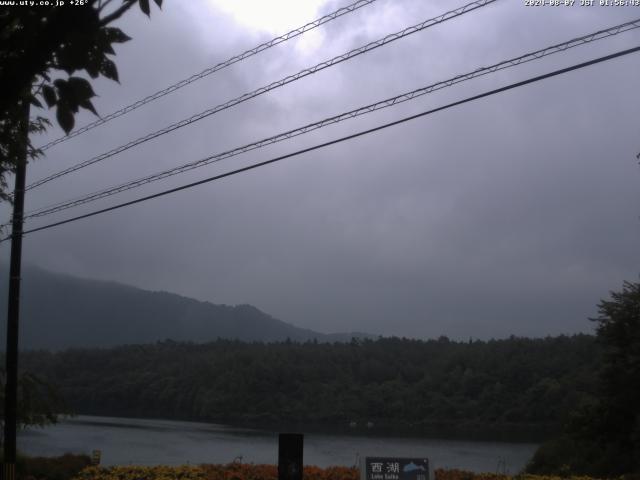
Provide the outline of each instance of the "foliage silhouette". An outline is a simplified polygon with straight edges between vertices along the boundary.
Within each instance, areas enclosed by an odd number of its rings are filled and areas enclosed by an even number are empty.
[[[26,147],[21,134],[26,103],[39,108],[55,108],[57,122],[67,134],[73,129],[76,115],[81,107],[98,115],[91,101],[95,94],[89,80],[76,74],[84,71],[92,80],[101,76],[118,81],[118,72],[115,64],[109,56],[116,54],[112,45],[129,41],[129,37],[118,28],[109,26],[137,3],[146,15],[150,15],[149,0],[123,0],[119,6],[114,6],[114,0],[85,0],[82,5],[71,7],[32,6],[8,7],[0,10],[0,147],[0,200],[8,200],[6,174],[14,169],[21,152],[26,149],[29,159],[37,158],[41,153],[28,139]],[[38,115],[29,122],[29,133],[44,132],[51,123],[45,117]],[[159,8],[163,0],[154,0]]]
[[[596,396],[590,401],[576,408],[567,421],[563,434],[558,438],[541,446],[534,456],[528,468],[531,473],[583,474],[601,477],[609,477],[627,474],[640,474],[640,283],[625,282],[620,292],[611,292],[611,298],[599,303],[599,316],[594,320],[597,324],[597,340],[603,351],[602,360],[598,368]]]

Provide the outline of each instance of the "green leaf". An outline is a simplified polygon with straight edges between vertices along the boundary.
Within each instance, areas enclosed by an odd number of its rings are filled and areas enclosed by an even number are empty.
[[[32,96],[30,100],[30,103],[35,106],[41,108],[43,108],[43,106],[39,100],[34,96]]]
[[[75,67],[71,66],[71,56],[67,48],[60,48],[55,54],[55,68],[58,69],[64,70],[67,74],[71,74],[75,69]]]
[[[79,103],[79,105],[82,107],[90,111],[96,115],[96,116],[100,116],[99,115],[90,100],[84,100]]]
[[[54,88],[48,85],[44,85],[42,91],[43,97],[48,107],[50,108],[55,105],[57,101],[57,97]]]
[[[57,90],[57,105],[64,104],[68,106],[72,101],[73,103],[72,93],[66,80],[62,79],[56,79],[53,83]]]
[[[119,79],[118,72],[116,66],[114,62],[108,59],[104,59],[101,65],[100,69],[100,73],[104,76],[119,83]]]
[[[63,104],[59,104],[57,110],[56,115],[58,122],[61,127],[65,132],[67,134],[73,129],[75,122],[74,116],[71,110],[68,106]]]
[[[141,10],[148,16],[150,16],[150,9],[149,0],[139,0],[139,5]]]
[[[99,74],[101,59],[105,56],[102,54],[97,55],[92,52],[89,56],[88,54],[86,61],[84,65],[84,69],[88,72],[91,78],[98,78]]]
[[[101,45],[102,49],[105,54],[108,54],[115,55],[115,51],[109,42],[105,42],[105,43]]]
[[[104,27],[104,34],[109,43],[123,43],[132,39],[118,28],[112,27]]]
[[[90,83],[86,79],[78,77],[70,77],[68,80],[68,85],[73,93],[73,97],[78,103],[84,100],[94,97],[95,95]]]
[[[82,70],[89,59],[89,56],[93,45],[87,43],[91,40],[84,36],[77,33],[71,35],[71,37],[67,43],[56,51],[57,68],[63,69],[65,71],[70,75],[76,70]]]
[[[53,83],[55,84],[54,85],[59,91],[63,91],[67,89],[67,82],[63,79],[56,79]]]

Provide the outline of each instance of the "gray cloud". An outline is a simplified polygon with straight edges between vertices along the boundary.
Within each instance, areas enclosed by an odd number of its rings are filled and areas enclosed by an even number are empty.
[[[637,279],[640,256],[638,139],[638,54],[472,103],[350,142],[120,211],[26,237],[24,260],[55,270],[171,291],[219,303],[250,303],[287,322],[321,331],[361,330],[388,335],[474,337],[535,336],[590,330],[596,302],[627,279]],[[525,8],[521,2],[503,1],[312,76],[29,193],[28,208],[62,200],[188,161],[607,26],[638,16],[636,8]],[[314,42],[286,44],[217,74],[106,126],[51,149],[49,157],[29,167],[31,181],[341,52],[453,7],[449,1],[385,1],[328,25]],[[118,50],[122,85],[99,82],[97,108],[106,113],[270,37],[267,33],[247,31],[224,14],[168,1],[164,10],[149,21],[138,13],[123,21],[123,29],[135,38]],[[123,194],[122,199],[133,198],[337,137],[557,68],[638,44],[640,35],[635,32],[456,86],[412,102]],[[112,199],[76,210],[80,212],[116,202]],[[338,7],[332,1],[322,11]]]

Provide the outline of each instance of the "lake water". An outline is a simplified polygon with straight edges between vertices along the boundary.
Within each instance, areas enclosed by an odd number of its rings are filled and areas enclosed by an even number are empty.
[[[102,465],[170,465],[231,462],[239,456],[244,463],[277,464],[278,437],[276,433],[203,423],[105,417],[78,416],[44,429],[32,429],[19,433],[18,448],[24,453],[43,456],[59,455],[68,452],[89,454],[93,449],[102,450]],[[333,465],[354,466],[359,456],[412,456],[429,458],[434,468],[457,468],[481,472],[497,472],[516,473],[524,467],[536,448],[536,444],[524,444],[428,439],[316,434],[306,434],[304,441],[304,464],[323,466]]]

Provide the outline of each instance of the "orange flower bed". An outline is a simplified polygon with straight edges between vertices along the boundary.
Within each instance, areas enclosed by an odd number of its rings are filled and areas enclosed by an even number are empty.
[[[435,469],[434,474],[435,480],[507,480],[511,478],[510,476],[491,473],[477,473],[455,469],[446,470],[442,469]]]
[[[434,480],[598,480],[590,477],[580,476],[567,476],[563,477],[557,476],[548,476],[525,474],[513,475],[515,476],[490,473],[477,473],[461,470],[453,469],[449,470],[437,469],[435,471]],[[625,480],[623,476],[618,480]]]
[[[173,467],[165,466],[144,467],[130,466],[98,467],[90,467],[83,470],[74,480],[277,480],[278,474],[276,465],[261,465],[232,463],[225,465],[209,465]],[[356,468],[336,467],[321,468],[314,466],[304,466],[304,480],[359,480],[359,472]]]
[[[224,465],[181,466],[175,467],[163,466],[143,467],[137,466],[89,467],[81,471],[73,480],[277,480],[277,465],[261,465],[232,463]],[[434,480],[595,480],[588,477],[556,477],[550,476],[520,475],[513,476],[490,473],[476,473],[454,469],[450,470],[436,469],[434,473]],[[335,467],[321,468],[314,466],[304,466],[304,480],[360,480],[359,469],[351,467]]]

